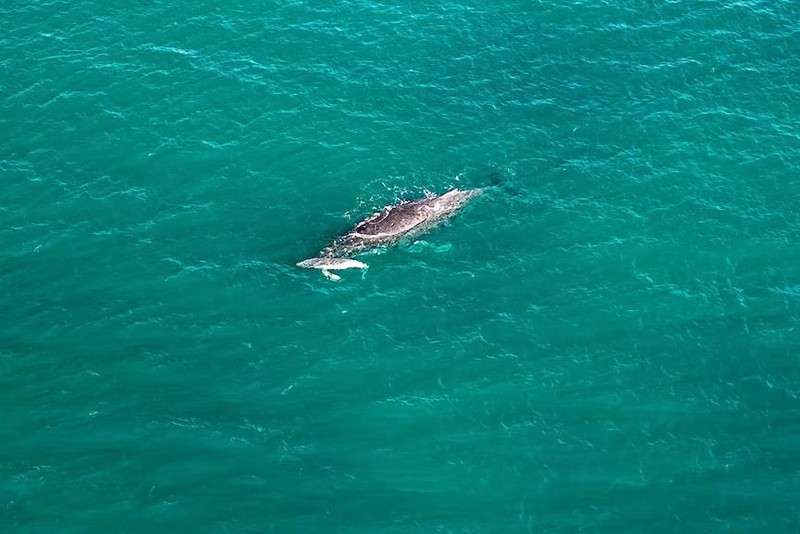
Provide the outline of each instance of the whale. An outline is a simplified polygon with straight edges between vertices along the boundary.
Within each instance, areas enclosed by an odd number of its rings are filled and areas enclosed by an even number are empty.
[[[348,232],[336,238],[315,257],[298,262],[297,267],[320,269],[323,275],[332,280],[341,280],[340,276],[330,271],[356,268],[367,269],[368,265],[351,257],[371,250],[392,245],[423,234],[456,214],[472,199],[482,193],[482,189],[457,189],[452,189],[441,195],[431,194],[419,199],[402,201],[385,207],[360,221]]]

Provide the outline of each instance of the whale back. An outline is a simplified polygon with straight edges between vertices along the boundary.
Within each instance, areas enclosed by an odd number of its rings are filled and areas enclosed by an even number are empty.
[[[405,234],[427,221],[428,215],[424,209],[423,201],[416,201],[412,202],[404,202],[397,205],[389,206],[359,222],[354,228],[352,232],[366,236],[392,236]]]
[[[463,190],[453,189],[440,196],[433,195],[413,201],[406,201],[386,207],[361,221],[349,232],[335,239],[333,243],[320,251],[319,256],[323,258],[345,258],[364,251],[391,244],[423,233],[454,214],[473,197],[480,193],[481,189]]]

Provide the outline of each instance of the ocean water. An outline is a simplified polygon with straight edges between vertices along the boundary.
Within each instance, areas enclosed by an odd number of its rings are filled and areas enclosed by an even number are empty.
[[[7,0],[0,5],[0,532],[416,533],[529,532],[800,532],[800,59],[800,4],[796,1],[387,1],[133,2]],[[415,241],[362,257],[368,271],[344,271],[338,283],[294,265],[385,204],[455,187],[480,187],[496,184],[450,222]]]

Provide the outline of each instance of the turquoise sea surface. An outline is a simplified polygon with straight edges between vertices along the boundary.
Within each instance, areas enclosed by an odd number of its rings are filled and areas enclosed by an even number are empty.
[[[800,2],[793,0],[582,1],[372,0],[198,1],[5,0],[0,6],[0,532],[419,533],[800,532]],[[415,240],[359,257],[370,269],[342,271],[338,283],[295,265],[384,205],[458,187],[489,187],[448,223]]]

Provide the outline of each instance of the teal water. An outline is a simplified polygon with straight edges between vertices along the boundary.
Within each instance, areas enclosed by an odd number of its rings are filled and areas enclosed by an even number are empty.
[[[8,1],[0,6],[0,526],[2,532],[348,532],[800,532],[800,5],[797,1],[575,2],[381,1],[189,2]],[[295,266],[367,214],[391,202],[457,186],[483,186],[503,182],[425,238],[364,257],[369,271],[344,271],[338,284]]]

